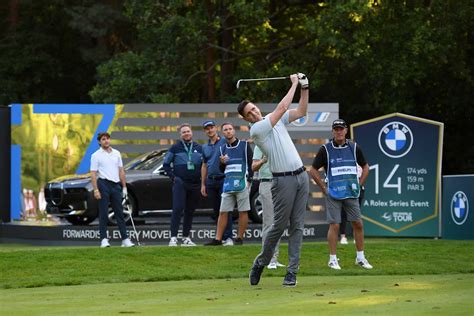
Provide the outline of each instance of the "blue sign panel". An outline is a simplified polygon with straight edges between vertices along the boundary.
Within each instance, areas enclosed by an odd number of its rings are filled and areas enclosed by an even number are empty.
[[[441,160],[443,133],[443,123],[432,121],[399,113],[395,113],[351,125],[351,134],[354,139],[361,147],[370,166],[370,173],[366,183],[365,199],[361,207],[365,224],[365,231],[367,235],[378,236],[439,236],[439,222],[441,170]]]
[[[448,239],[474,239],[474,215],[472,212],[472,206],[474,202],[474,175],[455,175],[451,176],[443,176],[443,199],[442,232],[442,237]]]

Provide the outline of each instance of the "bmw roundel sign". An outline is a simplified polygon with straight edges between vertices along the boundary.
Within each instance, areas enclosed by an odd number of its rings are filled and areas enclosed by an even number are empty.
[[[378,138],[378,142],[380,149],[383,153],[389,157],[394,158],[399,158],[405,156],[409,152],[413,145],[413,134],[410,128],[405,124],[401,122],[397,121],[392,121],[381,128]]]
[[[469,204],[468,199],[466,195],[463,191],[457,191],[453,196],[451,200],[451,215],[453,220],[455,224],[460,225],[464,224],[466,221],[468,217],[469,211]]]
[[[470,212],[470,201],[474,195],[474,174],[464,174],[460,175],[447,175],[443,176],[443,190],[442,197],[443,201],[442,224],[442,238],[446,239],[469,240],[474,240],[474,218]]]
[[[404,236],[435,237],[440,235],[439,223],[440,219],[441,171],[443,132],[443,123],[399,113],[394,113],[357,123],[351,124],[351,135],[360,147],[369,165],[369,174],[365,183],[365,197],[361,205],[361,209],[366,234],[373,236]]]

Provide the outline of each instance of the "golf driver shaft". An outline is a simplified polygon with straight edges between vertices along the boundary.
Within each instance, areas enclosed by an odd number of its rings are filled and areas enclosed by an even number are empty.
[[[135,226],[133,218],[133,210],[130,210],[127,205],[128,199],[123,199],[122,201],[122,205],[124,208],[124,210],[126,206],[127,208],[127,212],[131,213],[130,214],[130,218],[132,225],[133,229],[135,233],[137,244],[139,246],[141,246],[139,239],[138,233]]]
[[[286,77],[275,77],[261,78],[257,78],[241,79],[237,81],[237,86],[236,84],[237,90],[239,87],[241,82],[244,81],[260,81],[277,80],[282,80],[291,78],[288,76],[284,76]]]

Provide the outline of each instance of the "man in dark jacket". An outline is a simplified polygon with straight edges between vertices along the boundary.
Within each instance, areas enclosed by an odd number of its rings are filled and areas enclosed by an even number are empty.
[[[173,210],[171,220],[171,238],[168,246],[178,246],[178,241],[177,236],[182,214],[184,213],[182,240],[181,246],[196,246],[189,236],[192,227],[193,215],[200,196],[202,153],[202,146],[192,141],[192,132],[190,124],[184,122],[178,129],[181,139],[168,150],[164,160],[163,167],[166,173],[173,182]]]

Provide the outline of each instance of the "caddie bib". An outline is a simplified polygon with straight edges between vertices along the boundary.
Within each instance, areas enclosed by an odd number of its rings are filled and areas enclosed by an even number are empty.
[[[356,144],[346,140],[346,146],[340,147],[335,147],[332,141],[324,145],[323,145],[327,153],[327,160],[328,164],[326,169],[328,193],[333,199],[339,200],[351,198],[358,198],[360,193],[360,187],[358,179],[356,152]]]
[[[227,155],[229,158],[226,164],[225,170],[224,172],[225,176],[223,186],[223,192],[239,192],[243,191],[246,187],[247,159],[247,145],[246,141],[241,141],[239,140],[236,146],[232,146],[225,144],[224,146],[220,147],[221,155]]]

